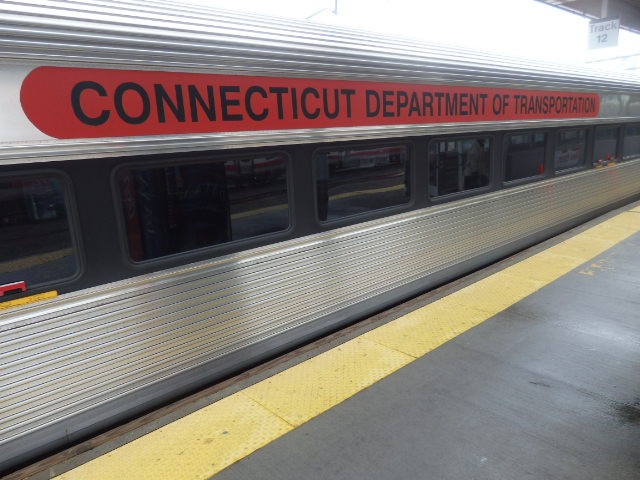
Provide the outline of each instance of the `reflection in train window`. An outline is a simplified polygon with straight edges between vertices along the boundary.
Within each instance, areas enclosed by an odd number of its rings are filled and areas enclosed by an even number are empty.
[[[491,139],[487,137],[479,137],[481,138],[437,140],[430,143],[428,152],[429,164],[429,188],[431,196],[438,196],[488,186],[490,177],[490,161]]]
[[[604,127],[596,127],[595,132],[595,136],[593,158],[594,163],[601,163],[605,161],[610,161],[615,159],[617,155],[617,147],[619,132],[619,127],[612,127],[606,126]]]
[[[546,133],[525,133],[508,135],[507,139],[505,163],[505,181],[510,181],[538,176],[542,176],[544,172],[546,144]]]
[[[624,140],[623,154],[622,159],[627,160],[635,158],[640,157],[640,125],[636,124],[637,125],[629,125],[625,127]]]
[[[70,278],[78,272],[78,261],[74,250],[64,182],[62,178],[49,174],[27,176],[12,176],[0,178],[0,257],[0,285],[25,281],[27,289],[32,286]]]
[[[408,149],[406,145],[399,145],[363,149],[336,149],[318,152],[314,156],[316,179],[317,210],[320,221],[332,220],[393,206],[404,204],[409,201],[409,184]]]
[[[130,256],[133,261],[141,261],[285,230],[289,227],[286,156],[278,153],[261,156],[252,156],[190,164],[177,163],[160,167],[133,167],[119,171],[118,180]]]
[[[560,171],[584,165],[586,142],[586,129],[572,129],[560,131],[557,138],[554,155],[554,160],[555,170]]]

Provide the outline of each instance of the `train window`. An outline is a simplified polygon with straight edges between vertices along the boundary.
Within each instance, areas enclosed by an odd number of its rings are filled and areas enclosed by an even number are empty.
[[[640,157],[640,125],[636,124],[637,125],[629,125],[625,127],[623,151],[622,160],[629,160],[635,158]]]
[[[356,149],[334,149],[315,152],[314,161],[316,172],[316,189],[318,218],[322,221],[334,220],[353,215],[360,214],[384,208],[409,203],[409,193],[408,147],[403,145]]]
[[[127,236],[130,258],[135,261],[142,261],[285,230],[289,227],[289,215],[287,181],[287,156],[275,153],[209,161],[189,164],[175,163],[169,165],[149,167],[128,167],[119,171],[117,178]]]
[[[566,170],[584,165],[586,146],[586,129],[573,129],[569,130],[561,130],[558,134],[554,155],[554,163],[556,171]]]
[[[546,133],[525,133],[523,134],[512,134],[507,136],[505,164],[505,181],[510,181],[544,175],[545,164],[546,142],[547,137]]]
[[[70,278],[78,273],[79,265],[74,245],[68,205],[66,182],[62,177],[54,174],[41,174],[39,175],[11,176],[0,178],[0,265],[0,285],[24,282],[27,289],[33,286],[50,283]]]
[[[594,155],[593,159],[594,163],[600,163],[604,161],[614,160],[617,155],[617,146],[619,134],[619,127],[615,126],[595,127]]]
[[[435,140],[430,143],[428,152],[429,170],[429,190],[431,196],[439,196],[486,186],[490,183],[490,160],[491,138],[487,137],[474,138]]]

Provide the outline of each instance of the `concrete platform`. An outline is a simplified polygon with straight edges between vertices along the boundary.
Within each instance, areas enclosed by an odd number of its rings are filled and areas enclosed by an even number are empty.
[[[457,479],[583,479],[640,480],[640,234],[635,234],[608,251],[479,325],[312,420],[215,476],[216,480],[260,479]]]
[[[272,478],[285,479],[510,479],[585,479],[638,480],[640,471],[640,234],[635,235],[584,268],[578,269],[314,419],[217,475],[216,480]]]

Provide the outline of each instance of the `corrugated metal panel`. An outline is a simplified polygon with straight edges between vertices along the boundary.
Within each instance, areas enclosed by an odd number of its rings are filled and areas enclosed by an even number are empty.
[[[640,160],[601,170],[594,170],[538,183],[309,237],[106,286],[98,289],[71,294],[48,303],[0,315],[3,365],[0,434],[0,445],[102,403],[116,400],[120,395],[144,387],[248,345],[255,344],[294,327],[314,321],[408,283],[563,223],[600,207],[636,194],[640,178]]]
[[[457,48],[437,46],[399,37],[392,37],[306,22],[282,20],[180,5],[172,7],[158,2],[135,3],[116,1],[42,1],[36,3],[6,0],[0,5],[2,38],[1,50],[7,58],[14,52],[23,60],[30,58],[66,59],[71,61],[127,63],[166,68],[196,68],[200,71],[228,69],[234,73],[259,71],[280,74],[329,78],[381,78],[399,81],[460,82],[467,84],[584,88],[618,92],[626,88],[636,91],[637,79],[630,75],[612,74],[571,66],[556,65],[479,53]]]
[[[523,121],[503,122],[479,122],[472,125],[463,123],[451,124],[406,125],[396,126],[336,128],[327,129],[228,133],[204,135],[131,137],[102,140],[75,140],[23,144],[17,145],[0,145],[0,163],[7,164],[35,163],[46,161],[79,160],[112,156],[126,156],[197,151],[223,150],[236,148],[273,147],[308,143],[365,140],[380,138],[397,138],[420,135],[439,135],[461,133],[467,133],[471,130],[476,131],[500,131],[508,129],[549,128],[571,125],[571,126],[601,124],[608,120],[598,119],[574,120]],[[619,117],[614,123],[620,123]]]

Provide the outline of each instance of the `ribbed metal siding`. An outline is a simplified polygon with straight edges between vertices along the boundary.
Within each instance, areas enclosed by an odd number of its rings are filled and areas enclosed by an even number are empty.
[[[637,79],[632,76],[589,69],[486,54],[453,47],[440,46],[409,39],[306,22],[271,18],[184,5],[176,6],[164,2],[92,1],[43,1],[36,3],[14,0],[4,0],[0,6],[3,20],[0,25],[4,37],[0,45],[5,55],[19,54],[20,58],[57,59],[64,56],[75,61],[127,63],[169,68],[228,69],[235,73],[249,73],[255,69],[302,76],[343,78],[349,76],[401,81],[423,80],[480,84],[543,86],[564,89],[580,88],[619,92],[623,88],[637,89]]]
[[[227,354],[244,346],[257,343],[293,327],[313,321],[479,255],[483,255],[611,203],[640,193],[640,160],[606,168],[558,178],[434,208],[359,225],[191,266],[66,296],[51,302],[0,315],[2,374],[0,382],[0,450],[4,443],[103,402],[116,401],[119,395],[138,389]]]

